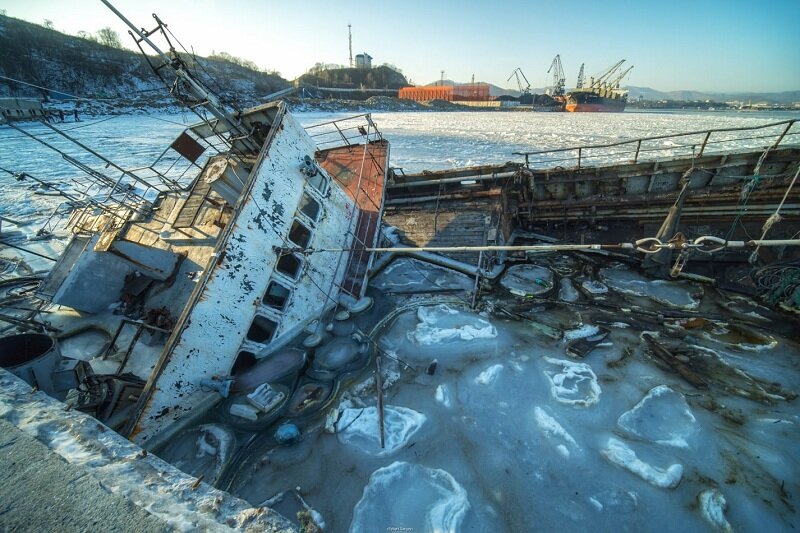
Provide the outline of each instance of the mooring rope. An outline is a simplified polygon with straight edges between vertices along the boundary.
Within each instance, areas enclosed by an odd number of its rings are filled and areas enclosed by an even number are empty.
[[[800,164],[782,199],[775,212],[767,218],[763,226],[760,240],[763,240],[773,225],[781,220],[780,212],[800,173]],[[758,253],[761,245],[758,245],[751,255],[749,259],[750,264],[755,264],[758,258]]]

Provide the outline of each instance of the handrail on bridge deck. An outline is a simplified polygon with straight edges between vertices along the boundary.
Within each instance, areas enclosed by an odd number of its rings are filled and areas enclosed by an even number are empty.
[[[305,128],[306,131],[314,141],[319,149],[325,149],[343,146],[351,146],[355,144],[369,143],[383,140],[383,136],[372,119],[370,113],[367,113],[312,125]]]
[[[549,164],[575,161],[577,170],[588,159],[598,159],[597,163],[639,163],[641,153],[671,151],[670,156],[674,157],[683,149],[687,149],[685,153],[693,158],[702,156],[710,145],[716,145],[776,138],[773,144],[767,146],[761,145],[756,147],[762,148],[775,149],[788,137],[800,135],[797,131],[789,132],[800,119],[791,119],[757,126],[714,129],[630,139],[612,143],[577,146],[525,152],[514,152],[514,155],[524,156],[527,169],[536,164]],[[712,134],[735,132],[754,132],[770,128],[775,128],[786,125],[780,132],[761,135],[726,138],[711,140]],[[699,142],[684,144],[665,143],[666,140],[686,138],[684,137],[697,136]],[[530,156],[543,156],[547,154],[565,154],[571,152],[578,154],[559,158],[543,157],[532,161]],[[635,151],[632,147],[615,151],[607,149],[635,144]],[[646,143],[656,141],[662,141],[660,146],[647,147]],[[595,149],[601,153],[586,153]],[[752,148],[756,146],[740,146],[743,148]],[[695,151],[699,144],[699,152]]]

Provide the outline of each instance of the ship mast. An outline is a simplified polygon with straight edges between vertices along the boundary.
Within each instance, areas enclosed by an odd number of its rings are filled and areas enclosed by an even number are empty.
[[[159,25],[149,32],[137,28],[107,0],[100,0],[130,28],[129,32],[157,75],[169,86],[159,72],[165,68],[170,68],[177,77],[169,89],[176,99],[190,108],[214,130],[220,138],[233,148],[234,146],[246,154],[257,154],[261,145],[251,137],[251,133],[234,114],[223,108],[217,96],[200,80],[189,71],[186,63],[177,52],[167,37],[164,25],[154,13],[153,16]],[[164,53],[149,37],[158,31],[162,33],[170,46],[169,54]],[[146,43],[163,62],[159,65],[154,65],[142,48],[142,43]],[[204,109],[219,122],[215,125],[211,124],[200,108]],[[181,97],[180,89],[185,90],[191,98]],[[221,133],[226,131],[230,132],[229,138],[222,137]]]

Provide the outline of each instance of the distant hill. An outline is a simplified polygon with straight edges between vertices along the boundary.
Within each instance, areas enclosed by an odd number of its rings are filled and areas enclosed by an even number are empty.
[[[129,100],[144,99],[158,99],[171,100],[163,85],[139,53],[109,47],[90,40],[68,35],[7,16],[0,16],[0,75],[64,93],[57,94],[18,83],[0,79],[0,96],[25,96],[63,98],[72,95],[87,98],[117,98]],[[278,76],[246,68],[225,59],[196,58],[198,64],[192,65],[204,76],[208,73],[213,80],[207,83],[225,98],[233,98],[242,105],[250,105],[261,101],[261,97],[288,86],[290,82]]]
[[[656,100],[709,101],[722,102],[730,101],[751,102],[756,105],[761,103],[772,104],[789,104],[800,101],[800,91],[789,91],[772,93],[758,92],[739,92],[735,93],[713,92],[706,92],[690,90],[671,91],[665,92],[646,87],[628,86],[630,99],[638,99],[640,95],[646,100]]]
[[[347,89],[398,89],[410,85],[403,74],[387,66],[383,65],[369,69],[347,68],[327,68],[313,69],[298,78],[299,82],[314,86]]]

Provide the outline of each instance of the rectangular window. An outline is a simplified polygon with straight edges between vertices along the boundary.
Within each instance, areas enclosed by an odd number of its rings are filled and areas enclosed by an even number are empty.
[[[260,315],[256,315],[247,333],[247,339],[257,343],[268,343],[273,337],[277,329],[278,324],[274,321]]]
[[[315,222],[318,220],[321,209],[319,202],[308,194],[304,192],[299,205],[300,212],[311,220]]]
[[[324,195],[327,191],[328,182],[326,176],[322,172],[318,172],[317,174],[313,176],[308,178],[308,184],[320,193],[320,195]]]
[[[265,305],[281,311],[284,310],[288,301],[291,291],[282,285],[274,281],[271,281],[268,286],[265,294],[261,302]]]
[[[311,240],[311,231],[302,223],[298,220],[295,219],[289,231],[289,240],[301,248],[306,248]]]
[[[277,271],[293,279],[297,279],[299,277],[302,265],[302,261],[294,254],[286,254],[279,257],[276,267]]]

